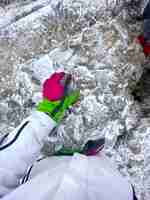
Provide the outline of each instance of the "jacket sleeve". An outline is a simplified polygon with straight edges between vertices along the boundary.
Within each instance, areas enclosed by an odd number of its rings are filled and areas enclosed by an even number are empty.
[[[56,121],[55,123],[49,116],[44,113],[37,111],[35,111],[31,116],[22,122],[20,126],[15,129],[7,138],[7,141],[4,141],[2,145],[0,145],[0,198],[7,194],[17,187],[19,185],[20,179],[24,176],[26,171],[30,165],[32,165],[39,155],[42,147],[44,138],[49,135],[49,134],[56,125]]]

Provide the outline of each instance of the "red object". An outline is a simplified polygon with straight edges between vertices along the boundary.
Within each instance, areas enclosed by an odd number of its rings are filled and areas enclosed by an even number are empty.
[[[143,51],[145,55],[146,56],[150,56],[150,44],[145,44],[143,50]]]
[[[145,41],[143,35],[139,35],[141,36],[137,36],[139,37],[137,38],[139,43],[142,45],[144,54],[146,55],[144,56],[150,56],[150,44],[149,43],[145,43],[147,42]]]
[[[104,147],[104,145],[103,145],[98,148],[88,150],[86,153],[87,156],[94,156],[98,154]]]
[[[61,84],[61,80],[64,78],[65,74],[64,72],[58,72],[60,73],[55,73],[48,79],[44,82],[43,87],[43,98],[45,98],[51,101],[56,101],[61,99],[64,95],[64,86],[62,82]]]
[[[82,152],[84,155],[91,156],[97,155],[104,147],[105,141],[105,139],[103,138],[96,140],[89,140],[85,145],[83,149],[83,152]]]
[[[137,38],[139,43],[140,43],[143,47],[145,43],[144,36],[143,35],[139,35],[141,36],[137,36],[139,37]]]

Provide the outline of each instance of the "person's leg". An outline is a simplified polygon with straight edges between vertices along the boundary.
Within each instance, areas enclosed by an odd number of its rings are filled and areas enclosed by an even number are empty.
[[[143,17],[146,21],[146,19],[150,19],[150,0],[149,0],[145,8],[144,9],[143,13]]]
[[[138,38],[137,38],[139,42],[143,48],[143,53],[144,51],[145,56],[150,56],[150,0],[149,0],[144,10],[143,15],[144,24],[143,33],[144,31],[143,35],[138,36]]]
[[[150,19],[146,19],[145,21],[144,19],[144,36],[145,42],[150,43]]]

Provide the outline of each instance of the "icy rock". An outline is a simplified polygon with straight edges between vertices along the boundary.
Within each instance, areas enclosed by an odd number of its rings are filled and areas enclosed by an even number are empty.
[[[54,151],[64,145],[71,148],[78,148],[83,147],[87,140],[101,138],[105,137],[106,143],[104,151],[116,164],[121,173],[129,179],[135,187],[136,193],[140,199],[148,200],[150,196],[149,186],[150,182],[149,173],[150,150],[149,135],[149,123],[148,119],[142,120],[141,114],[140,104],[133,98],[132,93],[143,72],[143,60],[145,59],[141,48],[134,39],[141,32],[141,23],[135,21],[135,17],[139,16],[145,4],[145,1],[133,0],[108,1],[104,0],[100,2],[96,0],[78,1],[66,0],[62,1],[54,0],[50,1],[46,0],[28,1],[24,2],[17,0],[3,8],[0,17],[0,95],[0,124],[3,130],[10,130],[18,125],[22,119],[29,115],[31,111],[41,99],[41,87],[44,80],[49,77],[52,72],[56,70],[64,70],[70,73],[75,77],[78,87],[81,91],[80,105],[72,108],[72,113],[64,119],[55,136],[47,138],[47,142],[45,146],[45,151],[47,155],[51,155]]]
[[[3,102],[3,104],[1,101],[0,106],[0,121],[3,122],[7,120],[8,106],[7,104]]]
[[[43,55],[45,56],[40,56],[39,58],[33,59],[22,65],[20,67],[22,71],[25,71],[32,76],[32,79],[37,80],[37,83],[39,80],[39,84],[41,84],[54,72],[53,63],[49,56],[47,55]]]

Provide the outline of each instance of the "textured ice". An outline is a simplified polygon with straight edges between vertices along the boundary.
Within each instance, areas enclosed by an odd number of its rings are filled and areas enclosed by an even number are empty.
[[[7,1],[3,0],[3,5],[0,9],[0,85],[0,129],[2,133],[9,132],[20,123],[22,119],[29,115],[41,98],[41,87],[43,82],[53,71],[64,69],[74,75],[76,79],[78,87],[81,91],[80,105],[72,109],[72,113],[66,116],[62,124],[58,127],[57,134],[46,138],[46,142],[44,148],[44,152],[50,155],[55,149],[59,149],[62,145],[70,147],[82,147],[88,139],[106,138],[106,142],[104,151],[111,159],[115,161],[121,173],[129,179],[135,187],[136,193],[140,200],[149,200],[150,196],[150,179],[149,175],[150,165],[150,122],[149,115],[142,111],[149,108],[148,100],[149,92],[147,88],[144,94],[139,97],[143,99],[140,103],[135,97],[138,84],[142,82],[141,78],[144,70],[144,84],[149,84],[147,73],[144,68],[149,68],[149,62],[145,63],[145,59],[141,47],[137,44],[135,37],[142,31],[142,23],[136,21],[136,17],[142,13],[146,1],[138,0],[85,0],[54,0],[50,1],[46,0],[29,1]],[[137,90],[141,93],[141,89]]]

